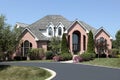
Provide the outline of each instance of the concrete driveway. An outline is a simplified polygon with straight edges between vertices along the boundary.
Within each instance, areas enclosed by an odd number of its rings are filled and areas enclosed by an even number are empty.
[[[57,74],[55,78],[52,80],[120,80],[120,69],[113,69],[109,68],[101,67],[92,66],[79,64],[65,63],[52,63],[54,62],[49,63],[45,62],[47,63],[39,62],[0,62],[0,65],[11,65],[24,66],[28,66],[43,67],[48,68],[54,70]]]

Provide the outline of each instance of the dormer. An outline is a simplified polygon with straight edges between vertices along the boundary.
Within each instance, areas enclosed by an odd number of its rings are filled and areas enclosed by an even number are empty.
[[[54,35],[54,26],[52,22],[50,22],[47,27],[46,36],[51,37],[55,36]]]
[[[56,36],[62,37],[62,35],[64,32],[64,26],[60,21],[56,27]]]

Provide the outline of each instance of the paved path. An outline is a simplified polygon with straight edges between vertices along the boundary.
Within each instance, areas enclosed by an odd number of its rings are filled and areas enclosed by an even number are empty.
[[[50,63],[34,62],[2,62],[4,63],[0,62],[0,65],[6,64],[7,65],[13,65],[24,66],[28,66],[43,67],[48,68],[54,70],[57,74],[57,76],[52,80],[120,80],[120,69],[113,69],[101,67],[90,66],[79,64],[63,63]]]

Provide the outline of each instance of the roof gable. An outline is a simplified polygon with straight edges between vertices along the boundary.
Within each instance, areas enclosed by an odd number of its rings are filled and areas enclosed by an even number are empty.
[[[84,22],[76,20],[74,21],[73,21],[71,25],[66,29],[65,33],[67,33],[67,32],[76,22],[80,25],[81,25],[84,30],[88,33],[89,33],[90,29],[93,33],[94,35],[95,31],[97,30]]]
[[[21,36],[26,30],[36,39],[34,40],[38,40],[38,39],[34,33],[28,28],[26,28],[22,31]]]
[[[106,31],[104,27],[100,27],[96,32],[94,35],[95,38],[96,36],[99,32],[103,30],[107,35],[109,37],[111,38],[109,39],[112,39],[111,35],[107,32],[107,29]]]

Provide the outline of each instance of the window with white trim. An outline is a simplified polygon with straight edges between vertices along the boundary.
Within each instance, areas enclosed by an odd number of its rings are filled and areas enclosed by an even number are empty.
[[[58,35],[61,36],[62,34],[62,28],[60,26],[58,29]]]
[[[48,35],[51,36],[53,35],[53,32],[51,27],[49,27],[48,30]]]

